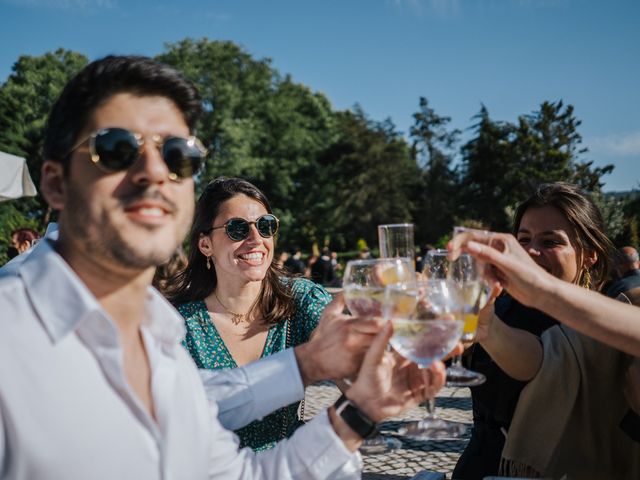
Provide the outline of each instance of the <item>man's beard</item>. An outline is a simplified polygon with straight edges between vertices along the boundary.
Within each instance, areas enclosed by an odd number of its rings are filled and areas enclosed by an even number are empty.
[[[177,246],[171,243],[177,240],[170,238],[166,238],[166,248],[150,248],[144,245],[139,249],[133,244],[125,239],[111,222],[107,212],[103,210],[99,218],[93,218],[82,192],[69,181],[68,186],[68,199],[65,209],[65,213],[68,233],[77,241],[83,242],[87,245],[86,252],[93,257],[103,259],[112,264],[119,265],[128,269],[142,270],[160,265],[167,261]],[[119,199],[121,206],[141,198],[153,198],[161,194],[157,193],[153,194],[145,190],[140,190],[124,198]]]

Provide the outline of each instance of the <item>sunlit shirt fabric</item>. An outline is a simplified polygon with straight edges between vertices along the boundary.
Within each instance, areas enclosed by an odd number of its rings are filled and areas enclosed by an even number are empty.
[[[360,478],[360,457],[349,453],[333,431],[325,411],[297,432],[291,440],[257,456],[247,449],[237,451],[237,437],[219,425],[215,404],[209,406],[197,371],[187,353],[178,343],[184,333],[181,318],[155,290],[150,288],[146,304],[147,318],[141,329],[152,372],[151,385],[156,421],[150,417],[127,383],[122,364],[123,352],[115,325],[91,293],[46,240],[22,264],[16,274],[0,278],[0,466],[0,477],[4,479],[148,479],[331,478]]]

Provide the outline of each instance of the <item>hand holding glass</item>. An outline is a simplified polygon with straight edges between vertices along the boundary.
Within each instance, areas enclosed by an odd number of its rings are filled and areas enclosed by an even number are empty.
[[[462,342],[471,342],[475,337],[478,324],[478,312],[486,303],[489,292],[488,288],[482,280],[478,266],[474,258],[467,254],[460,255],[455,261],[448,261],[448,250],[432,250],[427,253],[423,274],[424,278],[437,279],[448,279],[456,283],[460,291],[461,301],[464,306],[464,325]],[[447,368],[447,386],[463,387],[480,385],[486,381],[486,377],[480,373],[469,370],[463,367],[460,354],[454,358],[451,366]]]
[[[354,316],[369,317],[381,317],[383,313],[385,292],[385,286],[395,284],[401,285],[415,283],[415,270],[412,261],[406,258],[383,258],[378,259],[352,260],[347,263],[343,279],[343,289],[345,301],[349,310]],[[385,453],[401,447],[402,443],[396,438],[378,435],[374,438],[365,440],[360,448],[361,454],[372,454]],[[345,378],[345,383],[350,384],[349,380]]]
[[[462,334],[464,306],[458,285],[450,281],[441,279],[417,282],[417,285],[389,285],[385,291],[385,312],[393,324],[394,332],[390,342],[394,349],[403,356],[415,362],[422,368],[427,368],[435,361],[442,358],[455,347]],[[435,439],[456,438],[466,433],[468,428],[466,424],[444,420],[437,417],[435,407],[435,398],[427,401],[428,417],[418,422],[414,422],[399,430],[401,434],[420,439]]]

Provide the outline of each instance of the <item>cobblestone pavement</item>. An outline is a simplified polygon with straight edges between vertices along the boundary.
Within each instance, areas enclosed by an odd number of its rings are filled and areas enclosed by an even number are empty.
[[[387,453],[363,456],[364,464],[363,480],[405,480],[424,470],[443,473],[449,478],[459,456],[465,447],[469,437],[453,440],[424,441],[412,440],[397,434],[397,430],[408,421],[418,420],[424,417],[425,409],[418,406],[400,417],[393,417],[381,424],[381,430],[384,435],[399,439],[403,443],[400,449]],[[436,399],[438,416],[450,420],[471,424],[471,400],[468,388],[449,388],[445,387]],[[307,387],[306,394],[305,418],[309,419],[321,409],[328,407],[339,397],[339,390],[330,382]]]

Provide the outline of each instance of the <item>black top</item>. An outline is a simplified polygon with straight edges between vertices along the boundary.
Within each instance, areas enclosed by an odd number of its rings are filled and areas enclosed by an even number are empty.
[[[620,428],[632,439],[637,442],[640,442],[640,416],[633,411],[634,410],[629,409],[627,413],[620,423]]]
[[[457,464],[452,477],[458,479],[481,479],[489,475],[497,475],[501,453],[504,446],[505,436],[501,429],[508,430],[521,392],[527,382],[517,381],[504,373],[481,346],[477,344],[473,347],[470,369],[483,373],[488,378],[484,384],[471,388],[474,426],[470,441]],[[547,329],[558,324],[556,320],[540,311],[524,306],[508,295],[503,295],[496,300],[495,309],[496,315],[507,325],[524,330],[539,336]]]
[[[311,279],[316,283],[320,284],[324,286],[329,286],[333,284],[334,278],[334,271],[333,266],[329,257],[325,256],[320,256],[311,268]]]
[[[284,263],[284,267],[293,275],[304,275],[306,268],[305,263],[301,259],[290,256]]]

